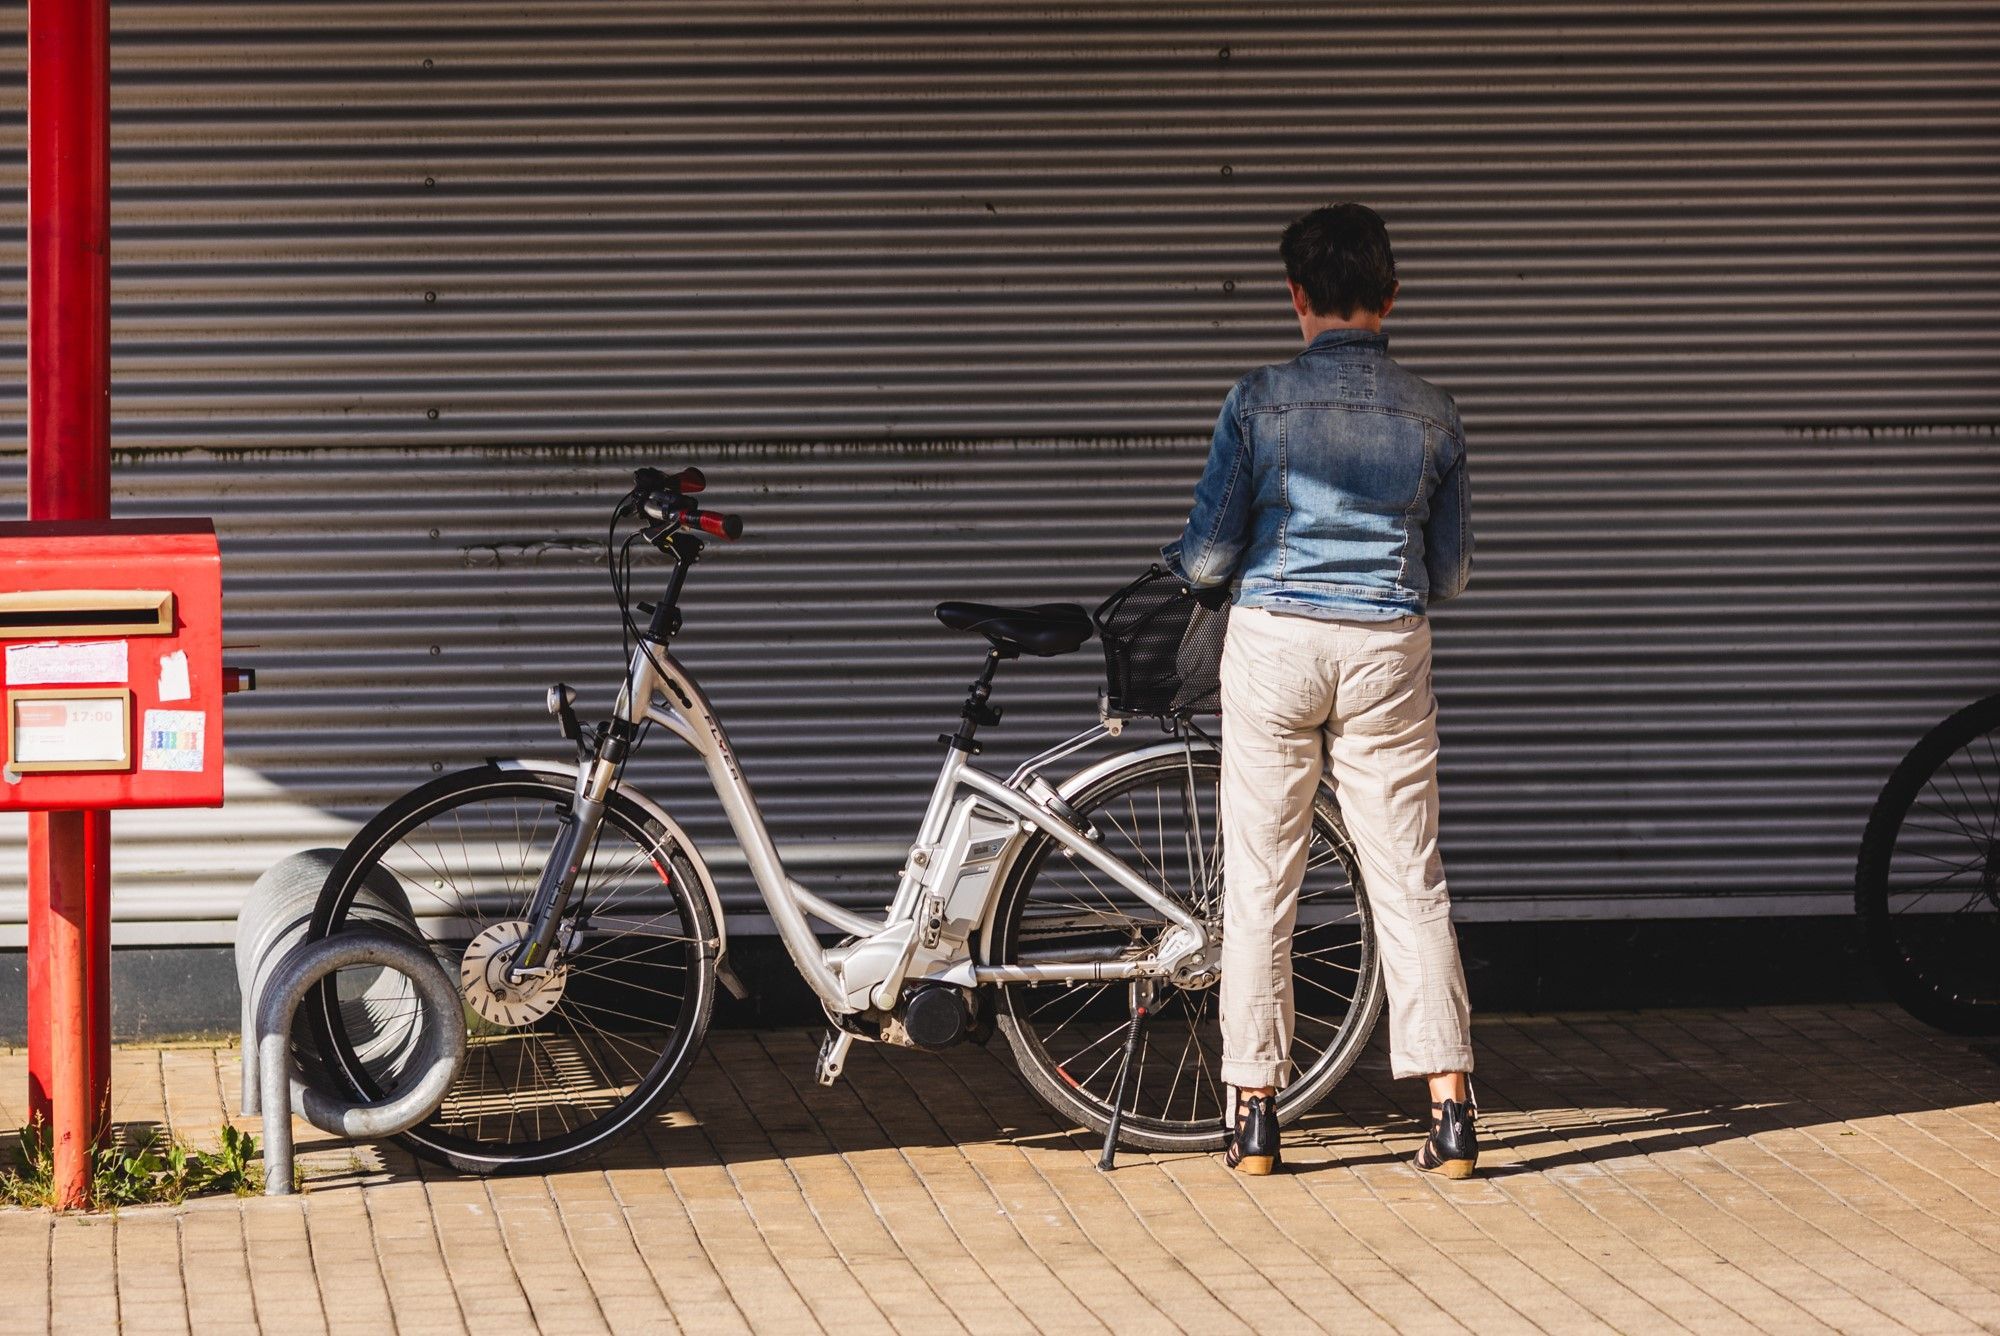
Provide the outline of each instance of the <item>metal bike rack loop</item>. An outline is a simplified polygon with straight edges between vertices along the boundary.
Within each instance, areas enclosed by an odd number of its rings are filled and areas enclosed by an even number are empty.
[[[361,898],[369,911],[360,924],[314,942],[305,940],[313,903],[337,850],[312,850],[285,860],[261,877],[239,920],[237,959],[244,995],[244,1112],[262,1115],[267,1196],[292,1193],[293,1154],[291,1119],[295,1109],[314,1126],[336,1135],[365,1139],[393,1135],[431,1117],[462,1069],[467,1047],[460,986],[418,936],[405,899],[394,885],[368,888]],[[401,1015],[401,1026],[379,1028],[355,1048],[373,1071],[394,1085],[380,1100],[359,1103],[330,1094],[318,1084],[329,1076],[308,1028],[295,1025],[299,1006],[317,985],[339,971],[367,967],[378,971],[357,997],[341,999],[342,1012],[363,1023]]]
[[[423,1017],[424,1054],[410,1069],[422,1073],[398,1093],[366,1104],[334,1098],[312,1086],[301,1086],[298,1111],[314,1126],[337,1135],[361,1139],[393,1135],[429,1118],[458,1077],[466,1057],[466,1038],[459,987],[422,943],[378,928],[361,927],[293,947],[274,968],[256,1005],[256,1023],[267,1196],[293,1192],[291,1024],[301,1000],[321,981],[340,969],[370,965],[405,976],[415,985]]]
[[[261,874],[247,896],[237,918],[234,952],[241,1001],[242,1067],[240,1112],[253,1118],[260,1113],[259,1082],[254,1029],[254,1004],[271,970],[291,947],[306,938],[321,889],[343,851],[319,847],[288,856]],[[405,977],[383,970],[373,982],[340,1002],[347,1033],[369,1036],[355,1043],[356,1054],[378,1078],[394,1080],[416,1045],[413,987]],[[418,936],[410,903],[394,875],[378,870],[360,890],[348,915],[350,923],[367,923]],[[328,1084],[312,1027],[301,1018],[293,1025],[293,1057],[297,1079],[307,1084]]]

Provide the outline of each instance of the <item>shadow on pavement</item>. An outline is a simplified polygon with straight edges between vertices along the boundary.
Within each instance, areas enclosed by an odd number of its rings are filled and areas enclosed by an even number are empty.
[[[1716,1145],[1785,1129],[1810,1129],[1820,1136],[1856,1135],[1846,1124],[1874,1118],[1919,1115],[2000,1100],[2000,1074],[1987,1045],[1931,1031],[1888,1006],[1482,1016],[1475,1026],[1484,1176],[1614,1167],[1654,1153]],[[678,1097],[594,1165],[606,1169],[740,1168],[761,1162],[830,1156],[891,1157],[932,1147],[1066,1149],[1094,1157],[1099,1138],[1056,1119],[1015,1072],[1003,1039],[938,1055],[878,1046],[856,1046],[843,1082],[825,1089],[812,1081],[815,1031],[718,1031]],[[1424,1133],[1428,1097],[1419,1081],[1392,1081],[1380,1034],[1328,1101],[1288,1132],[1287,1160],[1295,1170],[1368,1170],[1404,1164]],[[383,1167],[395,1175],[415,1168],[402,1153],[383,1146]],[[1127,1153],[1120,1163],[1172,1163],[1202,1157]],[[301,1141],[302,1153],[333,1144]]]

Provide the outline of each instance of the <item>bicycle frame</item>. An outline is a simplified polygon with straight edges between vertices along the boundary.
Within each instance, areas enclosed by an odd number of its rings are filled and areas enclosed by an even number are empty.
[[[954,984],[1134,980],[1200,972],[1213,963],[1205,925],[1049,805],[1050,788],[1039,799],[1027,790],[1033,770],[1025,766],[1007,782],[970,764],[964,750],[948,749],[891,905],[879,920],[831,904],[788,875],[725,729],[700,686],[661,642],[637,645],[615,715],[633,726],[649,719],[687,743],[701,758],[780,936],[804,978],[830,1011],[842,1014],[894,1007],[907,979],[926,978]],[[1177,930],[1151,958],[1002,965],[980,964],[944,930],[946,912],[971,925],[968,940],[985,930],[1004,873],[1024,837],[1039,830],[1158,912]],[[579,808],[599,809],[615,778],[617,765],[601,757],[580,769],[577,786]],[[842,948],[822,948],[808,920],[819,920],[860,940]],[[1077,750],[1088,741],[1075,740],[1046,754],[1051,759]],[[967,900],[976,898],[976,917],[967,918]]]

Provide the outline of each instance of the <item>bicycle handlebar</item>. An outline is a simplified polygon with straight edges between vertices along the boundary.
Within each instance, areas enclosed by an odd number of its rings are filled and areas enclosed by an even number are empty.
[[[636,476],[640,484],[657,482],[655,486],[634,488],[639,494],[639,509],[650,519],[658,523],[674,522],[726,541],[736,541],[744,531],[741,516],[703,510],[687,494],[703,490],[706,481],[698,470],[691,467],[670,478],[653,469],[641,469]]]
[[[702,492],[705,488],[705,475],[697,468],[690,466],[671,477],[654,468],[644,467],[635,471],[634,493],[648,495],[663,491],[669,491],[678,495],[690,495]]]
[[[696,525],[705,532],[729,542],[737,540],[744,530],[740,515],[711,512],[697,512],[691,517]]]

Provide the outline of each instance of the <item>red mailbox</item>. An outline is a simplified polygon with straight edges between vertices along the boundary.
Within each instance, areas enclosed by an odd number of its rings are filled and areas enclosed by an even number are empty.
[[[0,769],[0,810],[59,810],[219,806],[222,802],[222,696],[220,559],[213,525],[207,520],[0,522],[0,741],[4,741],[4,769]]]

